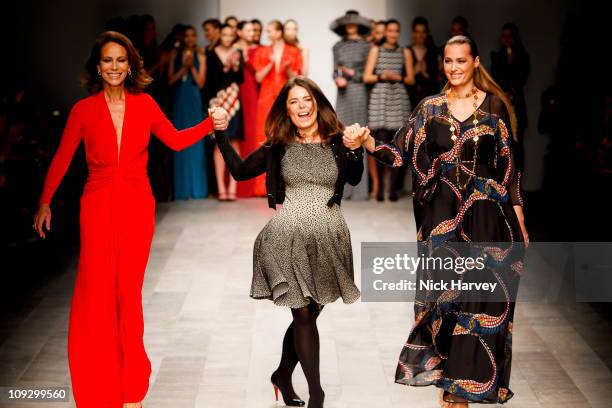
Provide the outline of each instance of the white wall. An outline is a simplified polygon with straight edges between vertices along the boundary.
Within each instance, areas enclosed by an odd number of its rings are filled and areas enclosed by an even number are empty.
[[[333,64],[332,59],[332,45],[340,39],[336,34],[329,30],[329,24],[335,19],[345,14],[346,10],[353,9],[359,11],[361,15],[376,19],[384,19],[386,15],[386,0],[286,0],[259,0],[255,1],[235,0],[220,0],[219,9],[222,18],[229,15],[235,15],[240,19],[246,19],[259,18],[265,25],[268,21],[276,19],[283,21],[292,18],[296,20],[300,28],[299,38],[302,44],[309,49],[310,53],[309,75],[322,89],[328,98],[335,104],[336,94],[336,88],[332,79]],[[262,42],[267,43],[264,32]]]

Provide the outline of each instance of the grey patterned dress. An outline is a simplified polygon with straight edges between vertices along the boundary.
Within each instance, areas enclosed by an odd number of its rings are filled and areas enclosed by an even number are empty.
[[[254,269],[250,296],[257,299],[272,299],[276,305],[297,308],[306,306],[312,300],[320,305],[331,303],[341,297],[345,303],[352,303],[358,300],[360,293],[354,282],[353,258],[349,231],[339,206],[335,203],[331,208],[326,204],[333,193],[338,173],[337,167],[331,148],[328,144],[314,143],[290,143],[281,162],[281,170],[285,185],[285,200],[282,207],[260,232],[255,242],[253,260]]]
[[[369,51],[371,47],[370,43],[362,39],[356,40],[345,38],[334,45],[333,49],[334,71],[333,77],[344,76],[338,69],[339,65],[355,70],[355,75],[351,77],[345,76],[348,82],[347,88],[339,88],[337,96],[336,107],[337,114],[342,123],[347,126],[357,123],[363,126],[367,124],[368,114],[368,95],[366,86],[363,80],[363,75]],[[366,173],[359,184],[355,187],[348,185],[345,188],[344,197],[350,199],[364,200],[369,198],[368,191],[368,178]],[[367,155],[364,155],[364,170],[367,171]]]
[[[408,118],[411,108],[409,97],[404,82],[391,82],[379,81],[374,86],[370,95],[368,124],[371,129],[376,130],[381,129],[396,130],[400,128]],[[391,71],[404,75],[404,59],[402,46],[394,49],[390,49],[380,46],[378,58],[374,73],[379,76],[384,70]]]

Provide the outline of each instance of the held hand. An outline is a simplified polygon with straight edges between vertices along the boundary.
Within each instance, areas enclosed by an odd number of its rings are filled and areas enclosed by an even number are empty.
[[[42,239],[46,238],[45,231],[44,233],[43,226],[46,227],[46,231],[50,231],[51,215],[51,211],[48,204],[42,204],[39,209],[34,218],[34,222],[33,226],[36,231]]]
[[[194,62],[194,58],[193,54],[190,50],[186,50],[183,55],[183,63],[186,67],[190,67],[193,66]]]
[[[403,78],[401,74],[397,73],[390,73],[389,75],[389,79],[393,81],[401,81]]]
[[[353,77],[355,74],[355,70],[353,69],[348,68],[344,66],[341,66],[340,68],[344,74],[345,74],[350,77]]]
[[[371,131],[366,127],[360,127],[357,123],[346,128],[343,135],[343,142],[346,147],[352,150],[356,149],[362,146],[362,145],[369,136]]]
[[[213,128],[216,130],[224,131],[227,129],[229,121],[229,116],[225,109],[218,107],[209,109],[209,115],[213,122]]]
[[[346,78],[342,77],[337,77],[335,80],[336,84],[338,88],[346,88],[348,84],[348,82]]]

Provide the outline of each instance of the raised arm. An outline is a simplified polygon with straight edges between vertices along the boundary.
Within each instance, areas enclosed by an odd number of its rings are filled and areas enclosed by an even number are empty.
[[[215,131],[215,139],[222,155],[233,178],[239,181],[247,180],[258,176],[264,173],[266,169],[266,160],[265,149],[271,148],[263,145],[249,155],[244,161],[236,151],[223,131]]]
[[[177,151],[185,148],[193,144],[213,131],[213,123],[209,116],[203,120],[198,124],[192,127],[181,130],[177,130],[161,110],[156,102],[148,95],[144,94],[143,97],[147,98],[147,102],[149,106],[149,112],[151,123],[151,132],[161,140],[165,144],[173,150]]]
[[[78,104],[72,108],[67,120],[58,149],[53,158],[46,176],[41,196],[39,200],[39,205],[49,205],[54,194],[65,174],[68,168],[81,139],[83,115],[81,106]]]

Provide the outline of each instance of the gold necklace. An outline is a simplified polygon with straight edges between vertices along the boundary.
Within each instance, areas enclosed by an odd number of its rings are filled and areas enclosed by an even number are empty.
[[[448,93],[447,96],[449,116],[449,121],[451,124],[449,129],[451,133],[451,139],[455,145],[460,133],[460,123],[459,125],[459,129],[455,128],[454,121],[450,112],[450,100],[448,96],[458,98],[462,98],[451,89]],[[465,191],[468,185],[474,176],[470,175],[464,184],[460,183],[460,159],[459,161],[460,152],[456,151],[456,184],[460,191]],[[473,104],[474,110],[472,115],[474,118],[472,122],[475,127],[478,123],[477,115],[478,107],[478,90],[474,87],[471,91],[464,96],[465,99],[473,96],[474,99]],[[477,135],[472,138],[474,145],[474,154],[471,174],[475,175],[478,147],[479,136]]]

